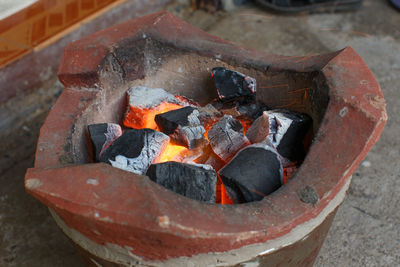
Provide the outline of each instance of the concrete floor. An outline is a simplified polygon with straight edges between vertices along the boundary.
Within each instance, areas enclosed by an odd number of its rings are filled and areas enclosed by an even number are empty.
[[[372,149],[354,175],[348,194],[343,204],[339,209],[327,239],[316,261],[316,266],[400,266],[400,260],[400,167],[400,147],[399,143],[400,121],[400,95],[398,83],[400,76],[400,13],[391,8],[385,0],[366,0],[361,10],[355,13],[284,16],[274,15],[251,4],[236,9],[229,13],[221,12],[213,14],[202,11],[190,12],[185,1],[168,6],[167,9],[192,24],[210,33],[245,46],[275,54],[292,55],[308,55],[338,50],[346,46],[352,46],[363,58],[375,74],[380,83],[387,102],[389,120],[380,140]],[[40,127],[49,109],[62,89],[60,84],[52,80],[46,87],[22,99],[15,99],[0,107],[0,112],[6,112],[13,116],[16,122],[13,128],[0,131],[2,143],[0,152],[0,266],[84,266],[83,262],[74,251],[72,246],[57,227],[44,206],[25,193],[23,181],[26,168],[33,167],[35,145]]]

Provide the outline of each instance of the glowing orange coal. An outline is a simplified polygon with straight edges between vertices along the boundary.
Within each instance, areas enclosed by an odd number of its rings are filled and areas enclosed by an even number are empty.
[[[159,130],[155,120],[155,115],[181,108],[185,105],[195,105],[185,98],[182,97],[178,99],[184,104],[180,105],[166,102],[163,102],[157,106],[149,109],[145,109],[131,106],[128,111],[123,122],[123,124],[127,127],[138,129],[146,128],[150,128],[155,130]],[[161,154],[153,163],[161,163],[169,161],[174,161],[181,162],[193,156],[199,157],[196,159],[206,159],[211,156],[212,150],[209,146],[198,149],[190,150],[184,146],[174,144],[170,141]],[[216,187],[216,203],[221,204],[233,204],[233,201],[229,197],[223,184],[219,176],[218,177]],[[247,119],[239,119],[239,120],[243,126],[243,133],[245,134],[247,130],[250,126],[252,121]],[[208,123],[205,127],[206,131],[204,135],[208,141],[208,131],[217,120]],[[218,156],[214,155],[221,166],[225,164]],[[202,151],[199,156],[198,151]],[[194,163],[198,161],[194,159]],[[218,171],[219,167],[215,170]],[[218,166],[212,166],[215,168]]]
[[[223,183],[221,183],[220,188],[221,200],[220,204],[234,204],[232,199],[229,196],[226,191],[226,189]]]
[[[182,108],[182,106],[174,103],[163,102],[157,106],[150,109],[137,108],[131,106],[128,111],[123,122],[126,127],[137,129],[146,128],[157,129],[157,125],[154,119],[156,115],[162,113],[177,109]]]
[[[247,131],[250,127],[253,121],[249,119],[238,119],[238,121],[242,124],[243,128],[243,134],[245,135]]]
[[[178,145],[173,144],[170,142],[160,156],[156,163],[160,163],[170,161],[177,161],[179,155],[189,150],[186,147]]]

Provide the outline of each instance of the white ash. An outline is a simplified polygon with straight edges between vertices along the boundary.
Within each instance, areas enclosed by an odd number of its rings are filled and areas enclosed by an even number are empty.
[[[127,92],[129,99],[129,105],[135,107],[147,109],[157,106],[163,102],[173,103],[180,104],[180,100],[176,99],[174,95],[168,92],[161,88],[150,88],[142,86],[135,86],[137,87],[130,88]]]
[[[215,124],[212,127],[208,132],[209,141],[212,148],[215,153],[222,159],[226,161],[235,154],[242,148],[250,144],[250,143],[246,136],[242,132],[243,129],[241,123],[229,115],[226,115],[222,118]]]
[[[284,116],[284,114],[277,112],[271,111],[267,111],[264,113],[267,113],[269,118],[269,132],[268,137],[272,144],[276,147],[279,145],[283,137],[286,133],[290,126],[292,122],[292,120]]]

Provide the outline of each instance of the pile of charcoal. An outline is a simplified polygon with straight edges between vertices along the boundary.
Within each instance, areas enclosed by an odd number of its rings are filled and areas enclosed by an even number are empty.
[[[139,86],[131,88],[127,91],[128,105],[123,123],[124,127],[114,123],[94,124],[87,126],[93,148],[94,161],[107,163],[117,168],[138,174],[148,176],[151,180],[172,191],[192,199],[213,203],[230,204],[257,201],[276,190],[293,176],[304,159],[307,149],[303,143],[311,128],[312,119],[304,114],[283,109],[272,110],[256,100],[256,80],[239,72],[216,66],[212,71],[212,77],[219,97],[203,107],[193,101],[182,96],[172,94],[160,88],[150,88]]]

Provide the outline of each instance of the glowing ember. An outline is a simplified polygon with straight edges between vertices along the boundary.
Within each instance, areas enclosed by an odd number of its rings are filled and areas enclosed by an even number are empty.
[[[145,173],[155,182],[179,194],[198,200],[221,204],[234,204],[261,200],[265,196],[271,193],[294,176],[303,159],[305,154],[300,152],[308,149],[313,137],[310,128],[312,121],[307,115],[283,109],[272,110],[263,103],[256,101],[256,80],[238,72],[220,67],[215,67],[211,72],[219,98],[202,107],[198,103],[179,95],[174,95],[161,88],[151,88],[140,86],[130,88],[127,92],[128,107],[123,123],[126,127],[133,128],[121,135],[122,129],[108,141],[108,124],[102,124],[96,136],[92,125],[88,126],[92,138],[98,137],[99,143],[95,150],[96,159],[99,155],[99,160],[128,171],[141,174]],[[105,150],[103,155],[97,151]]]
[[[294,164],[293,166],[285,167],[283,170],[283,184],[286,184],[293,176],[296,173],[297,169],[297,168]]]
[[[162,103],[153,108],[147,109],[139,108],[130,106],[123,123],[127,127],[138,129],[144,128],[157,129],[157,125],[154,119],[156,115],[162,113],[173,110],[178,109],[183,107],[180,105],[166,102],[162,102]]]
[[[221,195],[221,204],[234,204],[232,199],[229,196],[226,191],[226,189],[223,183],[221,183],[220,191]]]
[[[185,152],[189,150],[186,147],[169,143],[165,149],[160,156],[159,159],[155,162],[153,163],[161,163],[169,161],[173,161],[177,159],[180,154]]]
[[[249,119],[238,119],[241,124],[242,124],[243,128],[243,133],[245,136],[248,129],[249,129],[253,121]]]
[[[232,199],[229,196],[226,191],[226,189],[219,175],[217,176],[216,191],[216,203],[219,204],[234,204]]]

